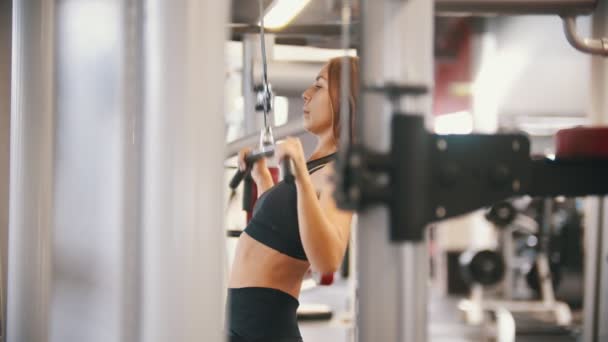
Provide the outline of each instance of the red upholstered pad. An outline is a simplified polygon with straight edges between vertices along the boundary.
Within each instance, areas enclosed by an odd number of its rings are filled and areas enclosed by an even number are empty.
[[[309,269],[308,274],[310,275],[317,285],[328,286],[328,285],[332,285],[334,280],[334,274],[332,273],[324,274],[317,272],[315,272]]]
[[[252,189],[251,202],[251,207],[250,205],[251,210],[246,212],[246,223],[249,223],[252,217],[253,213],[253,209],[257,200],[258,197],[257,192],[257,187],[255,183],[256,182],[251,182]],[[269,170],[271,174],[273,180],[275,184],[278,183],[279,179],[279,168],[277,167],[268,167]]]
[[[320,279],[318,282],[319,285],[323,285],[327,286],[328,285],[333,285],[334,275],[333,273],[328,273],[330,274],[325,274],[321,275]]]
[[[575,127],[577,128],[566,129],[558,131],[556,135],[556,158],[561,159],[608,159],[608,127]]]

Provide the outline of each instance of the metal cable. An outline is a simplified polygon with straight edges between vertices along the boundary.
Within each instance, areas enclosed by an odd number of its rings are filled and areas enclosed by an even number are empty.
[[[268,103],[270,100],[268,83],[267,76],[267,64],[265,43],[264,28],[264,15],[263,0],[259,0],[260,18],[260,29],[261,45],[262,67],[262,77],[264,100],[263,110],[264,112],[264,125],[266,128],[269,127],[268,120]]]

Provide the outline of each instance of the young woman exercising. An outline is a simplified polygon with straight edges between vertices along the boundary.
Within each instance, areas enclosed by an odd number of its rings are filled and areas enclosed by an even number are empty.
[[[239,239],[229,281],[227,309],[227,328],[230,341],[302,341],[296,318],[296,311],[299,305],[298,298],[303,278],[309,268],[322,273],[333,273],[340,267],[349,240],[352,213],[338,209],[332,195],[333,187],[329,179],[333,171],[332,162],[338,147],[341,132],[349,133],[348,124],[352,127],[357,99],[359,75],[358,58],[349,56],[350,88],[349,103],[340,103],[340,84],[343,58],[332,59],[321,69],[314,82],[303,94],[304,103],[303,112],[305,129],[319,139],[311,158],[306,161],[300,139],[290,137],[277,147],[276,155],[279,159],[290,158],[293,164],[294,184],[284,182],[274,183],[264,160],[257,161],[252,170],[252,175],[260,194],[251,220]],[[343,104],[349,106],[351,122],[340,122],[340,109]],[[244,156],[251,150],[245,149],[239,152],[239,168],[244,169]]]

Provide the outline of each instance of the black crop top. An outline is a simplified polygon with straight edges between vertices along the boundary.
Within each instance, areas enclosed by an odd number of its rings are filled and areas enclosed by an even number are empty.
[[[281,181],[265,192],[258,198],[253,210],[253,216],[244,231],[250,236],[261,243],[282,253],[301,260],[307,260],[300,236],[297,211],[297,200],[296,185],[286,183]],[[335,153],[324,157],[307,162],[307,168],[310,174],[320,169],[334,159]]]

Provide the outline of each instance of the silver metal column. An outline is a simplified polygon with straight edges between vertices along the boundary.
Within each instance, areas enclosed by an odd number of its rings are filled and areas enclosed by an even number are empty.
[[[137,58],[138,42],[133,33],[138,24],[136,1],[106,0],[65,0],[56,2],[55,42],[55,104],[53,174],[53,236],[52,305],[49,320],[50,333],[48,341],[133,341],[137,339],[137,313],[139,246],[139,183],[137,179],[140,166],[136,156],[141,147],[140,133],[136,123],[141,121],[135,94],[140,82],[133,71],[140,62]]]
[[[223,218],[223,195],[224,127],[223,92],[225,79],[224,52],[227,35],[228,2],[211,0],[146,0],[145,45],[145,82],[143,136],[142,221],[143,277],[141,342],[181,341],[185,342],[222,340],[223,272],[225,264]]]
[[[591,92],[589,114],[591,123],[595,125],[608,125],[608,58],[600,56],[591,56],[591,84],[590,88]],[[608,37],[608,2],[604,1],[600,1],[592,18],[592,28],[591,37]]]
[[[596,342],[608,340],[608,326],[604,323],[608,322],[608,197],[586,199],[585,216],[585,236],[584,303],[583,330],[583,342]],[[608,59],[598,56],[593,56],[591,64],[591,92],[590,121],[595,125],[608,125]],[[592,36],[597,37],[608,36],[608,2],[600,1],[592,20]]]
[[[1,289],[0,296],[0,319],[2,323],[0,326],[2,339],[6,337],[6,327],[5,323],[6,311],[8,255],[8,223],[9,189],[10,128],[11,64],[11,53],[12,17],[12,1],[4,1],[0,3],[0,259],[0,283]]]
[[[608,322],[608,198],[604,196],[602,211],[602,222],[600,222],[599,228],[601,231],[601,247],[598,253],[598,265],[601,273],[597,274],[598,278],[598,288],[596,301],[598,306],[597,319],[598,326],[597,333],[597,341],[604,341],[608,340],[608,326],[604,323]]]
[[[139,142],[131,124],[138,115],[132,103],[136,102],[127,90],[135,88],[137,81],[125,76],[135,60],[126,47],[138,48],[127,33],[134,22],[130,10],[134,1],[27,1],[15,2],[12,108],[9,305],[8,312],[8,341],[134,341],[136,309],[133,303],[136,292],[133,262],[137,259],[137,210],[130,196],[138,191],[137,183],[130,178],[137,167],[136,160],[131,157]]]
[[[14,1],[13,16],[12,66],[11,137],[9,228],[8,316],[7,329],[8,342],[48,342],[49,333],[52,233],[53,184],[54,106],[54,66],[55,38],[54,34],[55,6],[54,1]]]
[[[608,284],[608,237],[606,230],[608,226],[608,218],[606,215],[608,208],[608,201],[604,198],[596,198],[586,198],[585,219],[584,223],[585,229],[585,241],[584,296],[583,337],[583,341],[588,342],[595,342],[604,341],[608,336],[608,331],[604,323],[608,317],[608,295],[606,295],[606,291]]]
[[[428,259],[424,243],[389,244],[387,210],[377,208],[360,213],[357,235],[358,292],[358,336],[360,341],[425,341],[427,337],[427,297]],[[361,9],[363,29],[362,52],[362,80],[364,85],[381,84],[388,82],[433,84],[433,2],[425,0],[398,1],[392,0],[363,0]],[[391,108],[387,99],[380,95],[363,93],[360,123],[362,143],[373,150],[388,151],[390,140],[390,121],[392,110],[431,115],[431,96],[425,96],[419,99],[402,101],[401,108]]]
[[[227,3],[209,0],[151,1],[129,0],[76,0],[46,1],[15,1],[13,52],[10,232],[8,342],[135,341],[220,341],[222,325],[223,241],[221,195],[224,153],[223,113],[224,51]]]

